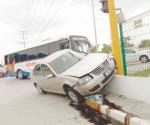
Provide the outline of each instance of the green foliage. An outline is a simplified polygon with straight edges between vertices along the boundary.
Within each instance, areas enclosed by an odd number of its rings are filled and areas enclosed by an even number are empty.
[[[128,75],[131,76],[144,77],[149,77],[150,75],[150,69],[148,69],[143,71],[142,71],[130,74]]]
[[[101,52],[106,53],[111,53],[112,51],[112,49],[110,45],[104,44],[103,43],[103,47],[101,51]]]
[[[150,47],[150,40],[149,39],[147,40],[142,40],[140,44],[139,43],[139,48],[141,48]]]
[[[96,46],[92,46],[91,49],[91,53],[95,53],[96,51]]]

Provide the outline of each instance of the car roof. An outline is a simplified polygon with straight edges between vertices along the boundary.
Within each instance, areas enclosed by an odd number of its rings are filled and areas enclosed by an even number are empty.
[[[67,49],[63,50],[61,50],[54,53],[48,56],[44,59],[43,58],[43,62],[48,63],[55,59],[63,54],[67,52],[71,52],[71,50]]]

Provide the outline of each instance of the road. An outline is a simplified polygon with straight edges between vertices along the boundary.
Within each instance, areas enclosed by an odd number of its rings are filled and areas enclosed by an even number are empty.
[[[38,94],[36,90],[33,86],[30,80],[18,80],[14,78],[3,78],[5,79],[0,79],[0,125],[93,125],[92,123],[88,122],[88,120],[80,116],[80,113],[76,110],[68,105],[69,103],[69,99],[67,99],[63,96],[54,94],[50,94],[42,95]]]
[[[137,63],[128,64],[127,66],[127,70],[128,74],[134,73],[142,71],[149,69],[150,69],[150,62],[146,63],[145,63],[135,62]]]

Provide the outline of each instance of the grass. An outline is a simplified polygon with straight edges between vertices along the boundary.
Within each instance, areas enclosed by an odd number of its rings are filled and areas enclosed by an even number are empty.
[[[129,74],[129,76],[133,76],[144,77],[149,77],[150,75],[150,69],[142,71],[135,73]]]

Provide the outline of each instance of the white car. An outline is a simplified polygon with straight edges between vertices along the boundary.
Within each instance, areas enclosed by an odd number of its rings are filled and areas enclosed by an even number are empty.
[[[116,72],[116,65],[113,57],[103,53],[93,53],[86,55],[86,56],[76,52],[69,50],[63,50],[55,53],[49,56],[40,63],[36,65],[31,74],[31,80],[33,81],[34,85],[40,93],[51,92],[57,93],[64,94],[68,95],[73,102],[77,103],[81,102],[83,96],[93,94],[101,91],[102,88],[107,85],[107,84],[114,76]]]
[[[149,62],[150,58],[150,50],[140,50],[140,51],[132,49],[133,48],[126,48],[125,51],[126,58],[126,62],[129,63],[138,62],[145,63]]]

